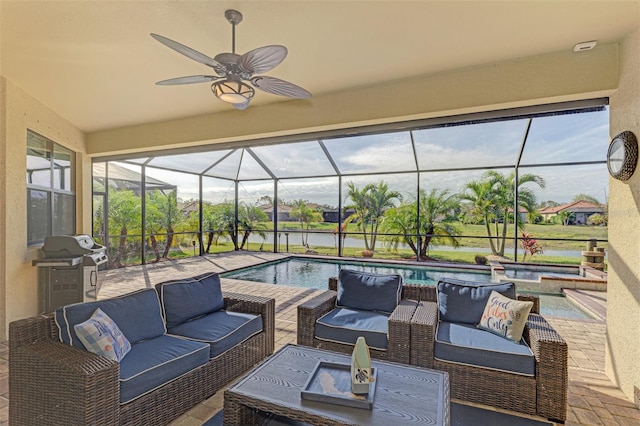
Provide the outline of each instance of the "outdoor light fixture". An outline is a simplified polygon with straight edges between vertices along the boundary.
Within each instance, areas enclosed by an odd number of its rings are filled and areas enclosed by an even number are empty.
[[[249,101],[253,98],[255,91],[252,87],[244,83],[240,80],[237,80],[228,78],[223,80],[215,82],[211,85],[211,90],[216,96],[216,97],[225,102],[233,104],[238,109],[245,109],[239,107],[243,105],[248,106]]]
[[[609,146],[607,157],[607,165],[610,175],[614,178],[622,181],[626,181],[630,179],[634,172],[638,161],[638,143],[634,134],[630,131],[625,131],[615,136]]]

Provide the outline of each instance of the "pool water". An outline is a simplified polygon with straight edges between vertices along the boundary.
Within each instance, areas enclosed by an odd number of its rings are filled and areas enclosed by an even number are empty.
[[[491,274],[487,272],[450,268],[441,268],[395,265],[384,265],[375,263],[290,258],[283,260],[264,264],[231,272],[223,273],[221,277],[258,282],[285,285],[323,290],[327,288],[329,277],[337,277],[340,269],[345,268],[355,270],[385,274],[398,274],[402,276],[405,283],[420,285],[436,285],[438,280],[442,278],[452,278],[480,282],[491,282]],[[591,315],[560,294],[537,294],[540,298],[541,314],[547,316],[551,316],[569,319],[594,319]]]
[[[564,277],[575,278],[581,276],[577,273],[563,272],[555,272],[543,270],[539,271],[526,270],[522,269],[505,269],[505,275],[510,278],[513,278],[527,280],[531,280],[538,281],[541,275],[549,277]]]
[[[473,281],[491,282],[491,274],[487,272],[478,272],[448,268],[407,267],[400,265],[384,265],[373,263],[338,261],[323,261],[308,259],[290,258],[286,260],[269,263],[223,274],[222,277],[275,284],[282,284],[315,289],[327,289],[328,277],[337,277],[340,269],[345,268],[354,270],[384,274],[398,274],[402,276],[405,283],[421,285],[435,285],[440,278],[454,278]]]

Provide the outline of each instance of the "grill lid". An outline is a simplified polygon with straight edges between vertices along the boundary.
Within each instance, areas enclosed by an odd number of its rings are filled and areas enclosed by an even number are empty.
[[[86,235],[64,235],[62,236],[50,236],[45,238],[44,245],[42,249],[46,257],[51,258],[65,258],[103,253],[107,250],[104,246],[96,244],[90,236]]]

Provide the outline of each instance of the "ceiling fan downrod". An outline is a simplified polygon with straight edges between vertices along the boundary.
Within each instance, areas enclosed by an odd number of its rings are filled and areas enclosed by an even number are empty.
[[[235,44],[235,26],[242,22],[243,18],[242,14],[236,10],[230,9],[225,11],[225,17],[232,26],[232,53],[234,54],[236,53]]]

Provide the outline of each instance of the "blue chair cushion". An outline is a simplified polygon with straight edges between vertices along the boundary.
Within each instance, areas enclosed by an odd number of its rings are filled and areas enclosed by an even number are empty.
[[[187,340],[167,335],[163,335],[152,339],[139,342],[133,345],[130,352],[120,361],[120,403],[123,404],[131,401],[198,367],[206,364],[209,360],[209,346],[203,343]]]
[[[449,278],[439,280],[437,287],[437,299],[439,310],[439,317],[440,321],[477,325],[480,321],[491,292],[495,291],[511,299],[516,299],[516,291],[514,283],[480,283],[460,280]]]
[[[351,270],[347,269],[341,269],[339,273],[337,299],[337,306],[360,310],[365,310],[392,313],[399,303],[401,298],[402,286],[403,281],[401,276],[396,274],[388,275],[384,275]]]
[[[366,343],[372,348],[380,350],[387,350],[388,319],[390,315],[382,313],[364,310],[360,310],[345,308],[336,308],[320,318],[316,321],[315,330],[315,337],[322,340],[354,345],[359,336],[365,337]]]
[[[121,296],[92,302],[80,303],[59,307],[55,313],[55,321],[59,329],[61,341],[76,347],[84,348],[76,334],[74,326],[88,320],[98,308],[99,308],[115,322],[120,330],[131,344],[163,335],[166,330],[157,293],[152,289],[144,289]]]
[[[229,312],[224,310],[220,310],[201,317],[181,324],[168,330],[168,334],[179,336],[208,344],[210,348],[209,358],[214,358],[263,330],[262,316],[236,312]]]
[[[192,319],[198,317],[220,310],[224,307],[224,300],[222,294],[219,275],[216,273],[209,273],[182,280],[176,280],[160,283],[156,285],[156,289],[159,295],[168,329],[176,326]]]
[[[462,364],[475,366],[529,376],[535,376],[535,358],[531,350],[522,339],[518,344],[487,331],[479,329],[472,325],[444,322],[439,322],[434,347],[434,357],[439,360]]]

